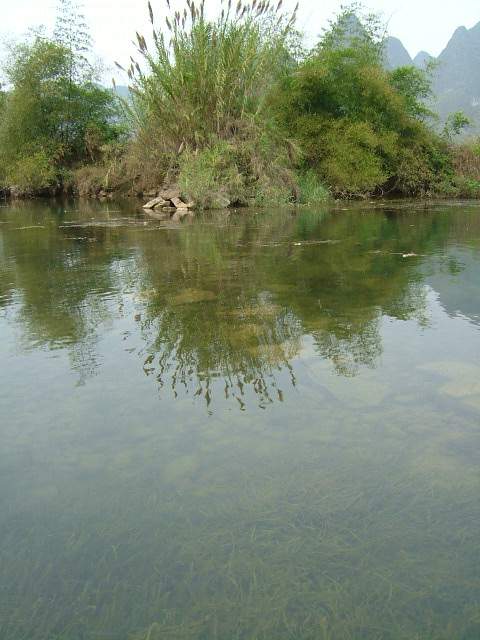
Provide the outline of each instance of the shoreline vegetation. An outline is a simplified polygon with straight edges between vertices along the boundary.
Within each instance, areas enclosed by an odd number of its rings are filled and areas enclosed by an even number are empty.
[[[467,139],[469,120],[461,113],[454,113],[442,124],[429,107],[432,68],[422,71],[413,66],[385,69],[385,28],[379,20],[356,3],[343,8],[309,51],[296,27],[297,8],[292,12],[283,11],[281,2],[223,0],[219,15],[211,17],[202,3],[187,0],[182,11],[170,11],[169,3],[147,7],[152,29],[149,39],[136,33],[136,59],[131,56],[128,66],[116,63],[129,80],[128,97],[120,98],[117,91],[101,87],[102,70],[92,63],[93,55],[87,25],[70,0],[60,0],[56,28],[51,36],[39,29],[22,42],[10,46],[3,67],[4,84],[0,85],[0,192],[7,197],[29,197],[68,194],[101,198],[128,196],[155,201],[148,209],[162,215],[181,215],[195,209],[323,203],[333,199],[360,199],[387,196],[418,198],[480,198],[480,140]]]

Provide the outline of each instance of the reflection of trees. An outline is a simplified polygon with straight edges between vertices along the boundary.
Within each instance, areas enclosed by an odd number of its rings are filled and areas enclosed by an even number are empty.
[[[245,309],[250,318],[245,323],[241,308],[226,310],[221,297],[214,301],[181,304],[181,308],[166,308],[159,312],[154,324],[150,326],[152,339],[149,349],[152,353],[145,361],[145,372],[154,374],[160,386],[170,386],[176,396],[180,385],[187,392],[197,396],[203,396],[208,406],[214,393],[221,391],[227,399],[231,397],[244,407],[247,388],[255,393],[261,406],[283,398],[283,393],[276,374],[283,369],[288,370],[291,383],[296,383],[289,360],[300,350],[301,326],[296,318],[286,310],[270,305],[263,305],[259,310]],[[149,313],[155,313],[156,303],[150,305]]]
[[[361,216],[356,211],[323,220],[307,234],[303,233],[305,226],[302,219],[307,213],[301,214],[296,224],[301,236],[297,242],[306,242],[297,248],[297,253],[289,262],[286,248],[273,275],[278,284],[282,283],[284,292],[277,297],[282,304],[287,304],[301,320],[305,331],[314,337],[319,354],[332,362],[340,375],[354,375],[360,366],[374,366],[382,350],[379,326],[382,316],[387,315],[400,319],[415,317],[422,320],[425,307],[424,291],[421,286],[421,277],[417,269],[418,259],[412,263],[402,257],[403,251],[425,253],[432,234],[432,218],[418,219],[414,228],[409,226],[409,220],[396,217],[392,220],[380,215]],[[309,243],[312,237],[339,241],[328,244],[317,245]]]
[[[374,366],[381,352],[380,321],[386,314],[401,320],[414,317],[424,323],[425,307],[423,280],[425,272],[425,258],[402,259],[403,252],[427,255],[448,239],[450,218],[419,212],[416,216],[355,211],[329,214],[279,212],[212,217],[179,230],[161,231],[134,224],[116,225],[122,214],[82,209],[78,227],[65,223],[63,210],[46,212],[43,204],[41,218],[32,206],[22,213],[22,225],[42,224],[43,230],[8,231],[0,228],[2,258],[6,268],[0,270],[0,299],[8,306],[12,289],[20,293],[18,317],[31,343],[69,349],[72,365],[85,380],[97,368],[96,339],[99,327],[117,313],[123,290],[136,291],[135,312],[145,345],[143,367],[146,375],[154,377],[161,388],[203,397],[208,405],[218,393],[235,400],[243,407],[252,393],[263,406],[283,397],[284,386],[295,382],[293,361],[302,349],[302,335],[312,335],[319,356],[332,362],[339,375],[354,375],[360,366]],[[103,223],[91,224],[92,215]]]
[[[37,346],[47,346],[52,349],[66,347],[69,351],[73,370],[78,371],[81,381],[93,374],[97,366],[96,337],[98,326],[110,317],[107,298],[114,289],[115,274],[114,269],[115,261],[119,256],[114,240],[105,228],[61,228],[64,210],[40,205],[25,207],[20,203],[20,209],[13,212],[9,219],[9,226],[1,229],[3,252],[10,269],[6,275],[19,295],[19,309],[15,320],[20,323],[26,334],[26,341]],[[89,210],[84,212],[85,219],[91,214]],[[0,289],[4,279],[0,277]]]
[[[212,396],[212,384],[243,402],[246,386],[252,388],[260,397],[261,406],[279,395],[275,375],[281,370],[293,372],[291,361],[301,350],[301,339],[304,334],[313,335],[320,356],[330,360],[340,375],[354,375],[360,366],[373,366],[381,352],[379,322],[384,314],[403,319],[415,317],[423,321],[425,299],[417,264],[401,258],[404,251],[426,252],[432,235],[437,235],[432,217],[418,218],[414,229],[409,226],[410,220],[373,215],[366,219],[355,213],[332,217],[304,212],[295,217],[288,213],[236,218],[219,228],[214,225],[195,226],[176,236],[164,236],[162,246],[142,245],[144,261],[141,270],[144,290],[150,292],[144,322],[150,353],[145,366],[146,373],[157,376],[160,386],[171,386],[175,394],[182,385],[187,392],[205,396],[208,404]],[[322,244],[329,239],[340,241]]]
[[[243,409],[248,394],[254,392],[261,406],[283,398],[281,374],[285,372],[290,384],[295,382],[290,360],[300,351],[300,341],[303,331],[297,317],[287,307],[276,304],[271,293],[261,287],[261,281],[256,276],[254,262],[249,254],[245,255],[238,243],[257,234],[249,225],[239,221],[238,225],[221,228],[209,225],[197,226],[178,235],[164,235],[161,247],[150,243],[143,243],[142,287],[147,294],[143,327],[150,354],[145,364],[146,374],[155,376],[161,388],[171,387],[175,395],[181,389],[195,396],[203,396],[208,406],[216,393],[235,400]]]
[[[0,234],[0,313],[11,304],[14,290],[13,273],[13,266],[11,261],[7,257],[4,246],[3,238]],[[1,226],[0,231],[1,233]]]

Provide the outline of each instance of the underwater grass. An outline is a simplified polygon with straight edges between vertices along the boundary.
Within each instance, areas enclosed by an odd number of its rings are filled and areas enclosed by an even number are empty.
[[[77,234],[96,240],[75,243],[63,210],[44,216],[44,228],[14,231],[22,214],[24,226],[39,222],[39,209],[17,209],[4,217],[12,228],[1,233],[8,264],[2,276],[2,336],[13,325],[27,343],[18,362],[9,342],[0,344],[2,367],[0,481],[0,637],[4,640],[89,640],[93,638],[148,640],[273,640],[475,640],[479,637],[480,565],[479,411],[441,391],[448,382],[475,376],[475,362],[434,365],[418,370],[412,365],[439,356],[437,348],[412,358],[408,350],[421,333],[424,346],[431,331],[423,319],[426,303],[417,290],[434,273],[468,290],[462,272],[467,255],[476,256],[476,222],[471,210],[403,213],[390,207],[386,214],[366,210],[341,215],[277,212],[215,224],[215,219],[174,232],[153,224],[111,226],[118,214],[106,209],[103,226],[97,210],[81,207]],[[478,342],[477,324],[451,319],[442,310],[434,334],[448,326],[450,339],[441,346],[454,359],[467,358],[459,347],[468,334],[470,353]],[[224,396],[224,376],[237,374],[244,385],[246,411],[238,411],[236,400]],[[156,392],[161,359],[166,353],[177,378],[165,377],[160,401]],[[208,386],[211,402],[207,410],[204,397],[187,394],[181,376],[191,376],[191,389]],[[270,402],[261,394],[276,380],[284,393],[283,402]],[[378,361],[386,342],[393,356],[387,369]],[[387,317],[396,340],[381,333],[379,319]],[[408,249],[424,255],[420,260],[402,258]],[[474,299],[476,277],[467,295]],[[309,352],[295,342],[304,339]]]
[[[39,638],[127,637],[132,639],[267,638],[363,638],[383,640],[474,638],[478,615],[478,544],[474,536],[478,515],[477,485],[464,485],[460,502],[458,491],[438,490],[433,497],[427,482],[402,473],[403,460],[388,459],[372,468],[372,456],[365,456],[355,474],[351,456],[336,455],[328,462],[332,452],[329,447],[320,455],[302,456],[303,469],[288,465],[286,458],[246,469],[223,456],[222,468],[209,471],[204,464],[193,476],[178,480],[168,489],[139,493],[140,504],[132,509],[132,494],[128,492],[128,507],[114,499],[100,519],[91,504],[87,513],[71,512],[69,523],[60,521],[56,529],[35,525],[18,547],[8,535],[2,561],[6,577],[16,568],[29,567],[28,571],[17,573],[17,585],[39,594],[30,604],[31,617],[24,617],[26,601],[1,632],[7,640],[20,637]],[[26,542],[39,560],[32,566],[25,557]],[[49,551],[39,539],[46,534],[54,537]],[[79,526],[85,517],[92,523],[89,529]],[[8,560],[16,546],[15,565]],[[348,485],[339,481],[350,475]]]

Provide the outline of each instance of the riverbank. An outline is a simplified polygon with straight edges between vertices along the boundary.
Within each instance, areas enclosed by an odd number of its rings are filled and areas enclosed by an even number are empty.
[[[74,183],[65,188],[59,186],[35,192],[31,190],[23,191],[15,187],[0,189],[0,199],[13,202],[18,201],[60,199],[86,199],[100,202],[117,201],[130,202],[152,216],[170,217],[178,211],[191,213],[201,210],[252,208],[268,208],[274,206],[296,206],[336,205],[349,206],[354,203],[365,203],[381,205],[393,202],[428,204],[437,201],[457,201],[480,200],[480,180],[459,176],[442,192],[436,192],[413,197],[396,193],[377,193],[352,196],[336,197],[326,188],[320,185],[313,198],[309,198],[307,193],[300,194],[292,192],[290,199],[279,202],[257,203],[254,198],[230,201],[221,191],[211,192],[208,196],[208,206],[205,201],[197,202],[184,193],[178,183],[159,186],[139,187],[134,184],[117,188],[106,185],[96,185],[87,190],[78,188]]]
[[[297,204],[319,205],[331,199],[351,200],[385,196],[480,198],[480,144],[477,140],[455,143],[468,133],[469,120],[461,113],[454,113],[442,123],[429,107],[433,100],[430,74],[414,67],[385,68],[385,33],[378,21],[356,9],[343,9],[311,51],[306,49],[295,27],[296,15],[263,3],[240,4],[238,13],[227,11],[209,21],[189,2],[181,19],[177,12],[167,19],[172,39],[167,41],[152,12],[153,44],[137,33],[139,64],[133,57],[128,68],[129,98],[124,100],[92,81],[93,69],[85,65],[82,42],[68,49],[71,33],[50,39],[37,37],[13,48],[5,70],[9,89],[0,94],[0,185],[16,185],[8,190],[15,197],[66,193],[105,199],[121,196],[156,198],[162,187],[174,185],[179,199],[200,209]],[[75,25],[80,17],[72,15],[67,24]]]

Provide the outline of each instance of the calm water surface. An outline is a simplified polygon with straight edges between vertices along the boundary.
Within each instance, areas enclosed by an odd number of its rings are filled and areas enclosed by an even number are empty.
[[[207,216],[190,224],[170,225],[146,218],[133,207],[72,203],[65,207],[38,203],[0,207],[0,636],[2,640],[474,640],[480,639],[480,204],[456,204],[360,206],[332,211],[273,211]]]

